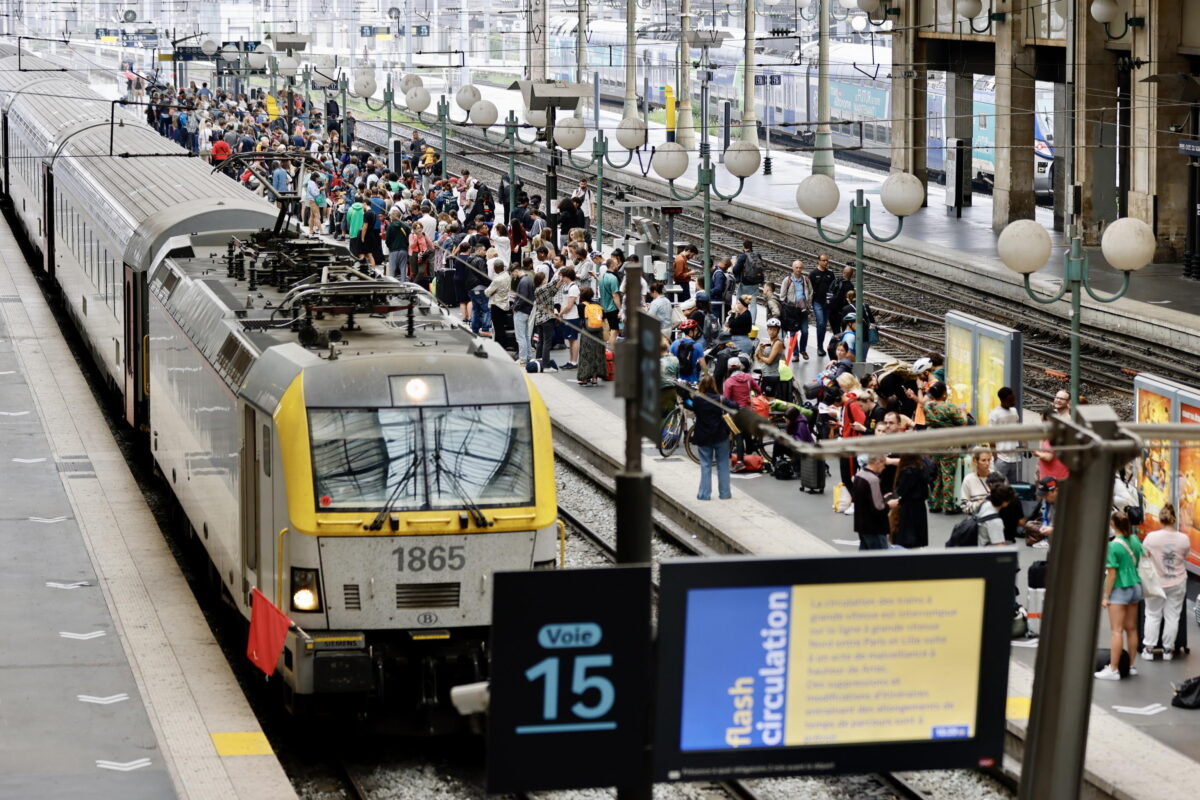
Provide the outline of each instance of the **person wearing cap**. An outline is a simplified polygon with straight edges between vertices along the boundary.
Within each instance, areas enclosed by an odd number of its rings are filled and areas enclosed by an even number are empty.
[[[1026,545],[1041,549],[1048,548],[1049,544],[1049,539],[1053,534],[1058,493],[1058,480],[1054,478],[1044,478],[1038,481],[1038,490],[1039,500],[1027,518],[1024,527]]]
[[[779,373],[779,369],[784,353],[784,343],[780,337],[781,323],[778,318],[772,317],[766,323],[768,336],[764,339],[760,338],[755,355],[760,368],[762,383],[765,395],[783,400],[790,400],[790,383],[786,388],[782,383]]]
[[[906,387],[904,391],[908,399],[915,404],[913,418],[918,429],[926,428],[925,405],[928,399],[926,393],[929,386],[934,382],[931,374],[933,366],[931,360],[926,357],[922,357],[913,362],[912,371],[915,377],[916,388]]]

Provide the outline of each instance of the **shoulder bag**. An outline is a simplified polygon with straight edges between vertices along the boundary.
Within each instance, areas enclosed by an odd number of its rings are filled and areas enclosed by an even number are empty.
[[[1142,558],[1138,559],[1128,544],[1123,538],[1117,537],[1117,541],[1129,552],[1130,556],[1136,560],[1139,579],[1141,583],[1144,597],[1152,597],[1165,599],[1166,595],[1158,575],[1153,564],[1153,560],[1144,551]]]

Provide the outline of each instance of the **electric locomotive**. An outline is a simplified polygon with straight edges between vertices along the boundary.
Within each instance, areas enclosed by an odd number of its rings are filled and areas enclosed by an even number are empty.
[[[61,73],[16,73],[13,58],[0,59],[0,149],[5,195],[17,222],[113,389],[123,400],[125,421],[144,432],[150,453],[202,544],[227,600],[248,619],[255,587],[289,616],[293,623],[277,667],[290,706],[323,696],[406,712],[428,730],[449,719],[449,687],[485,677],[493,571],[554,567],[559,550],[550,420],[544,404],[524,374],[495,342],[476,337],[421,288],[359,270],[343,248],[300,236],[275,206],[153,132],[136,113],[125,112]]]

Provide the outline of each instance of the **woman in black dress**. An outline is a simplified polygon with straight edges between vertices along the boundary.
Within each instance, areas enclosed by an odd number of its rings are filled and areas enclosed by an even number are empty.
[[[899,500],[899,523],[893,537],[893,543],[908,549],[924,547],[928,546],[928,525],[926,504],[929,494],[929,485],[926,477],[924,459],[916,455],[905,455],[900,458],[894,493]],[[883,487],[886,492],[891,487]]]

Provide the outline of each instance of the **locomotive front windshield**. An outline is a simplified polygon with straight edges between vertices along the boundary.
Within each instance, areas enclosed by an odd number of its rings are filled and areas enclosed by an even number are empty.
[[[473,506],[484,507],[525,506],[534,504],[531,412],[528,403],[434,408],[312,409],[308,410],[316,501],[318,511],[377,511],[385,506],[395,511],[415,511]]]

